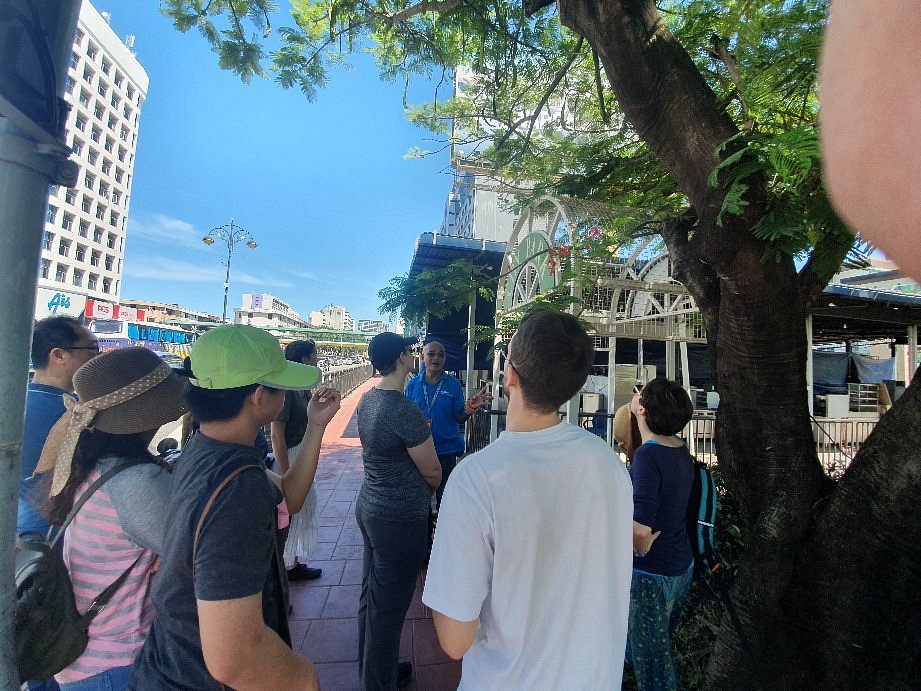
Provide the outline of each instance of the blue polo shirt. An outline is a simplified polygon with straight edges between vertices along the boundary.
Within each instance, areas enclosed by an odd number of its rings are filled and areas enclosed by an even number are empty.
[[[70,393],[49,385],[30,383],[27,392],[19,489],[19,499],[17,521],[17,534],[30,531],[40,532],[44,535],[48,532],[49,524],[41,512],[42,500],[34,495],[35,488],[39,481],[38,477],[30,479],[34,472],[40,458],[42,450],[50,430],[66,410],[62,397]]]
[[[427,419],[431,421],[433,439],[437,455],[445,455],[463,453],[465,449],[465,443],[461,425],[455,420],[464,411],[466,400],[462,386],[456,378],[446,373],[432,386],[425,381],[425,369],[411,379],[405,388],[405,395],[418,405]]]

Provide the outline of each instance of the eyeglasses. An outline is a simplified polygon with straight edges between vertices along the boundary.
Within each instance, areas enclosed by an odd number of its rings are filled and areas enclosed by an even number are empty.
[[[96,344],[92,346],[79,346],[63,347],[62,350],[83,350],[95,352],[97,355],[100,351],[100,345]]]

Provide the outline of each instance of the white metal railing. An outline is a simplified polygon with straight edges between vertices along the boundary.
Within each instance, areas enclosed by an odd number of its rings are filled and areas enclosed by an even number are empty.
[[[344,397],[373,375],[373,368],[371,364],[366,364],[335,371],[324,371],[321,380],[320,386],[338,389]]]

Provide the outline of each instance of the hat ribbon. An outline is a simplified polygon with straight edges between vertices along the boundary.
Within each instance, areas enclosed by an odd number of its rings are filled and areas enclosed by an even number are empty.
[[[78,401],[67,395],[63,396],[64,404],[68,410],[65,414],[67,421],[63,440],[57,454],[47,458],[44,452],[34,474],[50,470],[53,466],[54,474],[49,495],[56,496],[64,488],[71,474],[73,457],[82,432],[92,427],[92,423],[99,411],[106,410],[129,401],[150,390],[168,378],[173,371],[165,362],[161,362],[150,372],[127,385],[114,391],[86,401]]]

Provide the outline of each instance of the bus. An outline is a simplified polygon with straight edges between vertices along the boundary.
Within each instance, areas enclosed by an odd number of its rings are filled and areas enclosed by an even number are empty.
[[[179,327],[153,323],[113,319],[96,319],[90,325],[90,330],[97,336],[101,352],[131,346],[141,346],[157,352],[168,352],[183,355],[187,354],[196,337],[194,332]]]

